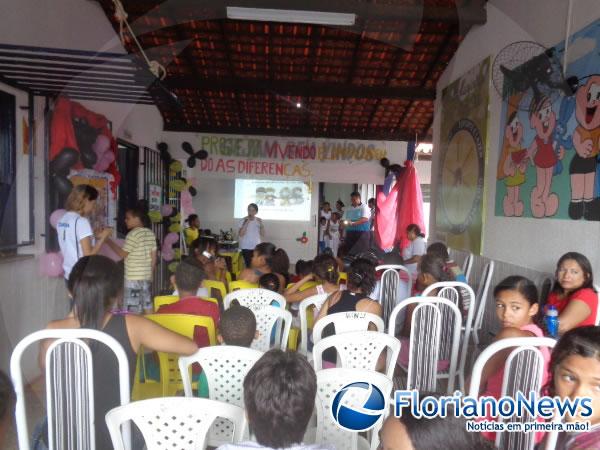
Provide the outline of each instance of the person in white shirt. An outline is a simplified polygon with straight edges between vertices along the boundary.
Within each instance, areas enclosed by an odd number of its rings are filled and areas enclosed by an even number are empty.
[[[415,224],[410,224],[407,228],[407,237],[410,242],[409,246],[404,249],[402,253],[403,265],[414,275],[416,275],[418,270],[417,268],[422,256],[426,254],[427,250],[427,244],[425,240],[425,234],[421,232],[421,230],[419,226]]]
[[[245,377],[243,385],[244,403],[250,430],[256,442],[245,442],[237,444],[224,444],[216,450],[247,450],[252,449],[273,450],[328,450],[332,448],[318,444],[306,445],[302,441],[315,406],[317,384],[315,371],[305,357],[297,352],[285,352],[276,348],[265,353],[252,367]]]
[[[112,229],[107,227],[101,230],[98,235],[98,239],[94,244],[94,234],[88,218],[94,211],[99,193],[94,187],[86,184],[74,186],[68,197],[65,206],[66,212],[57,224],[58,241],[63,257],[63,266],[65,283],[68,279],[74,265],[81,257],[97,254],[107,238],[112,234]]]
[[[258,206],[253,203],[249,204],[247,209],[248,215],[240,221],[238,229],[239,241],[239,246],[242,251],[242,255],[245,261],[246,267],[250,267],[254,248],[264,240],[264,225],[262,219],[256,217],[258,210]]]
[[[332,212],[331,207],[329,202],[324,202],[320,213],[320,217],[324,217],[326,220],[330,220]]]

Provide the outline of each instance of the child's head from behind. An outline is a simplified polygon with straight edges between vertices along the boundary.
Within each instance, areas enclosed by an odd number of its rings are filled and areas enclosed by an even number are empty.
[[[228,345],[246,347],[250,346],[256,335],[256,318],[253,312],[249,308],[235,304],[222,313],[219,326],[220,332],[218,338],[219,342]]]
[[[296,352],[285,352],[275,349],[267,352],[256,362],[244,379],[244,401],[250,429],[259,444],[273,448],[287,448],[302,442],[306,429],[314,408],[317,384],[315,372],[304,356]]]
[[[259,287],[265,289],[275,292],[279,292],[280,288],[280,282],[278,276],[274,273],[268,273],[261,276],[258,281]]]
[[[564,334],[553,348],[550,366],[549,394],[573,400],[577,397],[588,397],[592,399],[591,406],[593,410],[592,416],[585,418],[581,417],[573,418],[566,416],[566,420],[590,421],[593,426],[600,422],[600,327],[594,326],[586,326],[572,329]]]
[[[540,310],[538,300],[538,291],[536,286],[530,279],[520,276],[509,276],[500,282],[494,289],[494,295],[496,307],[496,314],[503,327],[521,328],[526,325],[539,322],[538,318]]]
[[[427,254],[443,259],[444,261],[448,261],[450,259],[448,251],[446,245],[440,242],[436,242],[428,246],[427,250]]]
[[[462,417],[456,417],[451,403],[447,404],[448,412],[445,418],[438,417],[432,418],[423,417],[419,418],[414,417],[406,407],[402,412],[402,416],[398,418],[391,415],[384,423],[380,433],[381,441],[380,449],[385,450],[490,450],[495,448],[493,444],[481,437],[479,433],[474,433],[466,431],[466,419]],[[421,392],[421,399],[429,395]]]
[[[337,284],[338,279],[339,275],[337,267],[337,262],[333,256],[326,254],[321,254],[316,257],[314,261],[314,265],[313,270],[315,275],[319,281],[326,282],[333,284]]]
[[[296,262],[295,268],[296,274],[303,277],[308,275],[312,273],[313,271],[313,266],[314,264],[312,260],[300,260]]]
[[[134,207],[127,210],[125,214],[125,223],[128,230],[131,230],[140,227],[145,227],[149,228],[150,224],[149,219],[146,213],[142,208],[138,207]]]
[[[13,409],[15,397],[14,389],[11,381],[7,374],[0,370],[0,447],[3,447],[3,438],[6,434],[6,428],[14,413]]]
[[[98,255],[81,257],[74,266],[69,277],[68,286],[73,298],[75,315],[79,321],[82,328],[89,328],[100,329],[104,315],[112,309],[123,290],[123,273],[119,265],[107,257]]]
[[[174,281],[180,296],[187,294],[195,295],[197,291],[201,286],[206,277],[206,275],[200,262],[196,258],[188,257],[179,264],[177,266],[174,277]]]
[[[445,281],[450,281],[452,278],[446,269],[446,262],[442,259],[430,254],[425,254],[421,259],[419,263],[419,269],[417,277],[417,286],[418,290],[423,290],[435,283]]]
[[[575,252],[569,252],[561,256],[557,264],[555,276],[556,280],[553,290],[560,293],[570,293],[582,288],[593,288],[593,276],[591,263],[587,257],[582,254]]]
[[[87,216],[91,214],[94,210],[96,202],[99,196],[99,193],[93,186],[85,184],[74,186],[66,200],[65,209],[68,211],[73,211],[79,213],[80,215]]]

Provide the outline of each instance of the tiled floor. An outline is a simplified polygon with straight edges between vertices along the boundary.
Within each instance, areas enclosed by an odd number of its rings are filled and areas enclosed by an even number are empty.
[[[45,385],[41,376],[26,388],[26,408],[27,412],[29,433],[30,435],[37,424],[42,421],[46,414],[45,409]],[[7,435],[5,438],[3,450],[14,450],[18,449],[16,427],[13,420],[7,431]]]

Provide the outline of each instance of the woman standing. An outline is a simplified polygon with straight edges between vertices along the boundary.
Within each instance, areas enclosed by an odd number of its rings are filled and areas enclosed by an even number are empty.
[[[68,279],[74,265],[81,257],[97,254],[105,241],[112,233],[112,229],[107,227],[98,234],[98,240],[94,243],[94,234],[89,219],[96,206],[96,201],[99,195],[98,191],[90,185],[82,184],[74,187],[68,197],[65,206],[66,212],[57,224],[58,241],[63,257],[63,266],[65,283]]]
[[[415,224],[410,224],[407,228],[407,237],[410,242],[408,247],[407,247],[402,251],[403,265],[414,275],[418,274],[417,273],[418,264],[422,256],[426,254],[427,245],[425,239],[425,234],[421,232],[421,230],[419,226]]]
[[[258,212],[258,206],[254,203],[250,203],[247,208],[248,214],[239,224],[238,230],[239,238],[239,245],[247,268],[251,267],[252,258],[255,247],[263,241],[264,237],[264,225],[262,219],[255,216]]]

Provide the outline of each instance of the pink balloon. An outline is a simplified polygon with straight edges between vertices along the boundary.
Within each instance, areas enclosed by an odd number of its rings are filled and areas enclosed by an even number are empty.
[[[165,237],[163,241],[163,245],[168,245],[169,247],[179,240],[179,236],[177,233],[171,232],[165,236]]]
[[[111,151],[107,151],[100,157],[94,166],[94,170],[98,171],[99,172],[105,172],[113,161],[115,160],[115,156],[113,152]]]
[[[184,214],[189,214],[189,210],[193,209],[193,204],[192,197],[188,190],[184,190],[186,191],[181,192],[181,198],[180,196],[182,211],[183,209]]]
[[[110,146],[111,143],[109,138],[105,135],[101,134],[99,134],[96,139],[96,140],[92,146],[93,151],[100,157],[103,154],[109,150]]]
[[[63,209],[57,209],[51,213],[49,220],[50,223],[53,228],[56,229],[58,223],[67,211]]]
[[[63,258],[62,253],[59,252],[55,253],[45,253],[40,256],[39,263],[40,274],[43,276],[54,277],[59,277],[64,274],[63,265]]]
[[[187,209],[186,208],[185,212],[187,215],[196,214],[198,213],[196,211],[194,207]]]
[[[169,204],[165,204],[161,206],[161,215],[164,217],[170,216],[172,214],[173,210],[173,206]]]
[[[101,247],[99,254],[107,257],[116,262],[120,261],[122,258],[118,255],[106,244]],[[125,243],[125,240],[121,239],[113,239],[113,241],[117,243],[120,247],[123,247]]]
[[[165,261],[170,261],[174,259],[174,252],[172,249],[168,249],[168,251],[163,250],[162,253],[162,259]]]

